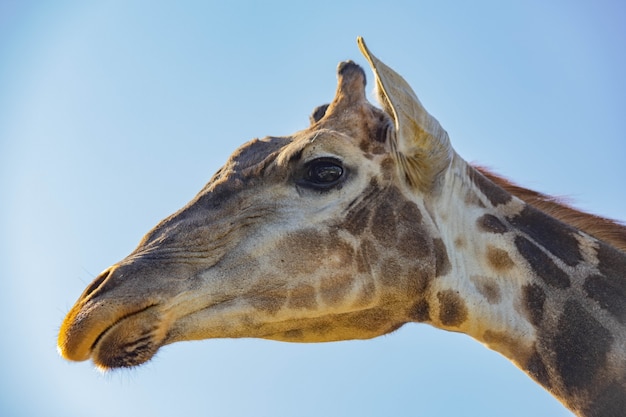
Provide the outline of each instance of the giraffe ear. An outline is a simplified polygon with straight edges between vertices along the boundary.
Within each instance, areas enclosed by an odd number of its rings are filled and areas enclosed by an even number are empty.
[[[427,190],[433,187],[441,173],[449,166],[453,156],[453,151],[447,133],[441,126],[437,120],[427,112],[408,83],[398,74],[375,57],[367,48],[363,39],[358,37],[357,42],[361,51],[368,61],[375,75],[376,87],[378,99],[385,112],[393,119],[395,126],[395,136],[392,140],[392,150],[405,177],[410,186],[423,190]]]

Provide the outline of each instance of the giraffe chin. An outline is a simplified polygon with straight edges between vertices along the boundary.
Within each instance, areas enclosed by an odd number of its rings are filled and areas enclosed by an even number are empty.
[[[156,307],[150,307],[141,311],[125,317],[115,323],[98,336],[92,347],[91,357],[96,367],[103,371],[118,368],[126,368],[140,365],[150,360],[164,343],[167,327],[162,319],[162,315]]]

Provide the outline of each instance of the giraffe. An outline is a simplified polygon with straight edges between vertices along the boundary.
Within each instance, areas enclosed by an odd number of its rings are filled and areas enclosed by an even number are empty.
[[[405,80],[371,53],[361,37],[357,44],[373,70],[380,109],[367,101],[364,69],[350,60],[338,64],[338,87],[331,103],[314,109],[309,127],[286,137],[255,138],[238,149],[193,200],[149,231],[130,255],[101,273],[84,291],[61,324],[57,349],[65,359],[76,361],[91,359],[101,369],[137,366],[151,359],[160,347],[177,341],[217,338],[253,337],[294,342],[317,342],[372,338],[391,332],[408,322],[426,323],[445,330],[464,333],[505,356],[575,413],[582,416],[626,416],[626,227],[614,221],[578,211],[553,198],[513,184],[484,169],[468,164],[453,149],[446,132],[426,110]]]

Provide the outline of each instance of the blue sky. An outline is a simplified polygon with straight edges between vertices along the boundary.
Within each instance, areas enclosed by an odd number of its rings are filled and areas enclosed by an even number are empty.
[[[571,197],[580,208],[626,221],[626,140],[626,6],[620,1],[449,1],[183,2],[26,2],[0,0],[0,285],[0,415],[7,416],[222,416],[420,416],[475,415],[486,416],[571,415],[504,358],[465,336],[443,332],[424,325],[408,325],[392,335],[368,341],[304,345],[255,340],[215,340],[174,344],[162,349],[154,361],[138,369],[100,375],[90,363],[67,363],[56,354],[55,345],[59,323],[83,289],[100,271],[127,255],[151,227],[193,197],[236,147],[254,136],[287,135],[306,126],[311,109],[332,99],[336,84],[335,67],[340,60],[353,59],[365,66],[356,46],[355,37],[363,35],[372,51],[407,79],[425,105],[449,133],[454,147],[465,158],[491,167],[522,185],[544,192]]]

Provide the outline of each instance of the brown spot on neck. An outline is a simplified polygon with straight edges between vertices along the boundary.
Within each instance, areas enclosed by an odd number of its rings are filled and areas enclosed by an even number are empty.
[[[435,276],[437,277],[446,275],[450,271],[451,267],[450,261],[445,246],[442,239],[437,238],[433,240],[434,249],[435,255]]]
[[[583,287],[587,295],[616,318],[621,324],[626,325],[626,288],[626,280],[622,279],[617,280],[611,278],[613,277],[594,274],[586,278]]]
[[[583,260],[579,243],[574,234],[577,233],[574,229],[545,214],[529,205],[525,205],[527,206],[517,215],[509,219],[511,225],[518,230],[523,232],[548,251],[568,265],[574,266]]]
[[[515,265],[507,252],[505,250],[488,245],[487,249],[487,259],[490,266],[497,272],[504,272],[508,270]]]
[[[512,198],[511,194],[506,191],[498,185],[484,176],[480,171],[468,166],[468,174],[470,179],[489,201],[493,207],[508,203]]]
[[[501,353],[515,362],[521,364],[525,364],[530,354],[529,349],[525,346],[516,338],[506,332],[500,331],[486,330],[483,335],[482,339],[490,348]]]
[[[542,358],[535,348],[534,352],[530,356],[526,364],[525,369],[528,374],[540,384],[547,389],[550,389],[552,385],[550,378],[550,375]]]
[[[542,321],[544,313],[544,305],[546,298],[545,290],[537,284],[528,284],[522,287],[522,299],[526,314],[532,324],[536,326],[540,325]]]
[[[478,275],[471,275],[470,279],[480,294],[491,304],[497,304],[501,299],[501,292],[499,287],[496,281],[490,278]]]
[[[603,369],[607,362],[607,358],[613,339],[610,333],[578,303],[574,301],[568,301],[565,305],[564,311],[559,322],[558,331],[553,340],[553,348],[556,355],[556,367],[568,393],[574,394],[579,387],[589,390],[599,382]]]
[[[439,302],[439,321],[445,326],[454,327],[458,327],[467,320],[468,311],[464,301],[459,295],[457,291],[451,290],[445,290],[437,293],[437,298]]]
[[[516,237],[514,242],[521,256],[525,258],[535,274],[551,287],[564,289],[570,287],[571,283],[568,275],[560,268],[554,262],[541,248],[523,236]]]
[[[408,316],[413,320],[417,322],[428,322],[431,320],[430,313],[430,305],[426,299],[421,299],[415,303],[410,310]]]
[[[491,233],[497,234],[501,234],[506,232],[510,229],[497,217],[493,215],[489,214],[485,214],[478,219],[477,223],[479,230]]]

